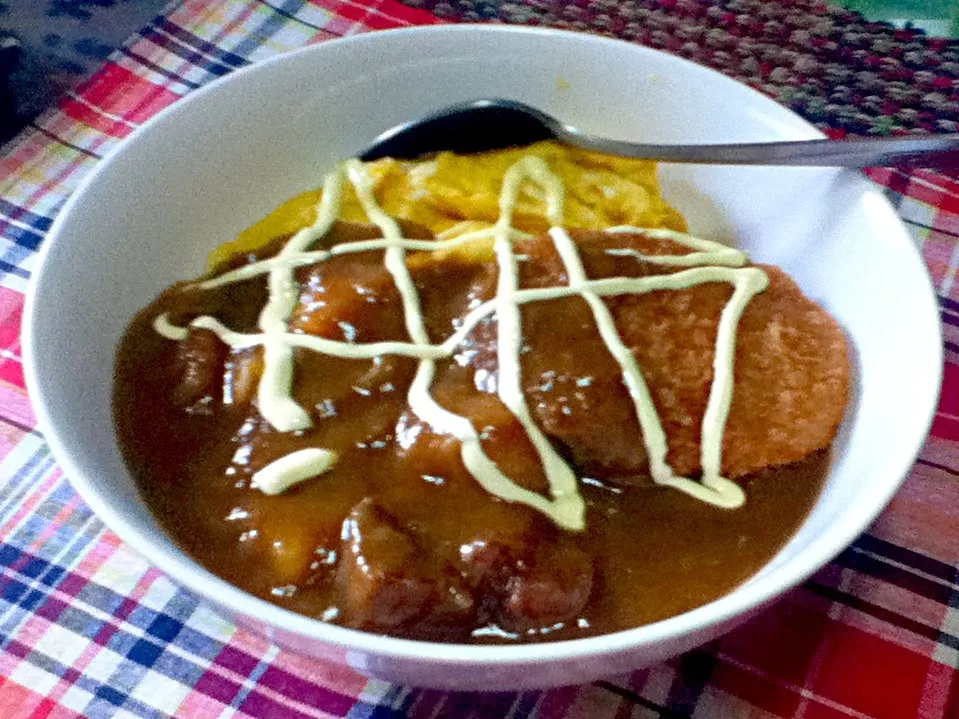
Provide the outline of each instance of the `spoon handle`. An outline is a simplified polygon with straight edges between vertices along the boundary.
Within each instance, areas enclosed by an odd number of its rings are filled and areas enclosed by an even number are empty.
[[[667,162],[751,165],[870,167],[929,168],[959,172],[959,134],[951,134],[915,137],[873,138],[838,140],[816,140],[720,145],[649,145],[597,138],[564,128],[570,134],[569,141],[579,146],[609,153]]]

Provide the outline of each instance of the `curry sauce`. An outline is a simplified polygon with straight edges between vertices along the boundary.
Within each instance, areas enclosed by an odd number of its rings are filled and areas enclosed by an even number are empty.
[[[177,542],[213,572],[260,597],[322,620],[398,636],[449,642],[543,641],[617,631],[672,616],[720,597],[760,569],[794,533],[817,498],[848,392],[848,361],[842,330],[777,268],[752,266],[741,253],[669,229],[564,230],[562,189],[546,165],[517,162],[504,176],[499,220],[456,238],[437,239],[430,229],[394,221],[363,188],[363,169],[356,163],[327,183],[311,226],[225,255],[205,278],[171,287],[134,319],[118,350],[114,404],[118,438],[145,499]],[[524,233],[511,223],[510,177],[516,201],[521,183],[533,180],[544,188],[549,234]],[[338,221],[343,181],[348,175],[372,225]]]

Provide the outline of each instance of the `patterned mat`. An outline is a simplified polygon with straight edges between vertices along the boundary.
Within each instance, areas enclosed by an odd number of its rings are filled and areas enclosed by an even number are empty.
[[[425,8],[448,20],[538,25],[594,32],[624,39],[670,52],[721,71],[763,91],[837,137],[847,133],[884,135],[914,132],[956,132],[959,127],[959,39],[932,38],[915,29],[897,29],[888,23],[867,21],[861,14],[815,0],[604,0],[501,2],[489,0],[457,0],[448,3],[431,0],[404,0],[408,6]]]

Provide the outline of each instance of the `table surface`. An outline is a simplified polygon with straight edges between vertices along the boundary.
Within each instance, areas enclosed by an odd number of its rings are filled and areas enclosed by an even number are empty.
[[[24,295],[38,248],[58,209],[85,174],[139,124],[192,90],[235,69],[296,47],[354,33],[415,24],[483,19],[584,29],[611,34],[688,56],[753,84],[793,107],[833,134],[953,130],[959,117],[959,44],[879,25],[811,0],[666,0],[643,2],[529,0],[525,3],[364,0],[187,0],[175,3],[121,47],[94,76],[0,150],[0,717],[212,716],[269,717],[658,717],[959,718],[959,180],[928,172],[869,171],[900,213],[928,264],[939,294],[947,362],[942,402],[928,441],[898,496],[868,532],[813,578],[746,626],[713,643],[664,664],[583,686],[517,693],[449,693],[390,685],[287,652],[231,624],[147,563],[101,524],[70,487],[38,431],[23,381],[20,335]]]

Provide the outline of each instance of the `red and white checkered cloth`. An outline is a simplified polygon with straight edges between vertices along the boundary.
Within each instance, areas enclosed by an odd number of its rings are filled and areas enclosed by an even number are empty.
[[[903,489],[870,531],[802,587],[745,627],[712,644],[664,664],[609,681],[539,692],[471,694],[412,689],[364,679],[346,670],[286,652],[220,618],[125,546],[93,516],[58,470],[36,425],[24,387],[19,336],[24,294],[37,249],[57,210],[86,173],[136,126],[193,89],[240,66],[307,44],[358,32],[437,21],[433,15],[389,0],[189,0],[172,6],[113,55],[102,70],[0,152],[0,718],[215,716],[266,717],[801,717],[805,719],[959,717],[959,199],[959,181],[934,174],[874,170],[870,176],[885,187],[925,257],[939,292],[947,358],[943,398],[930,438]]]

